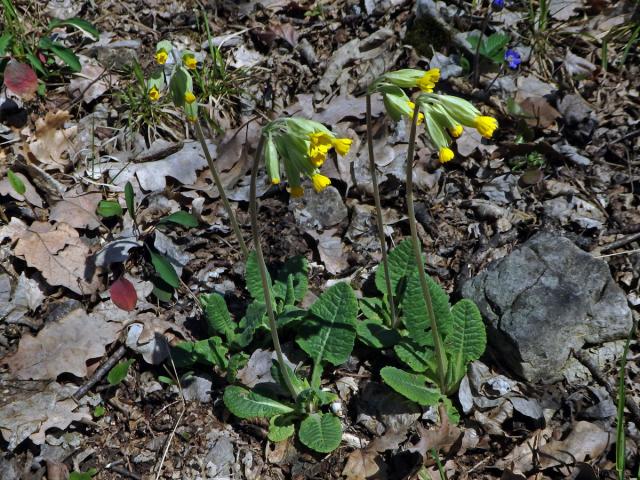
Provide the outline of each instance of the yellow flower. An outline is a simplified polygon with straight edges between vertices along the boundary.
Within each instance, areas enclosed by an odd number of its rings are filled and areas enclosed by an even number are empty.
[[[347,155],[351,147],[352,139],[348,138],[337,138],[332,140],[332,145],[335,149],[338,154],[342,156]]]
[[[148,92],[148,95],[151,101],[155,102],[155,101],[159,100],[160,96],[160,91],[159,93],[158,89],[154,86],[150,88]]]
[[[197,61],[194,55],[188,55],[190,54],[183,56],[183,63],[187,69],[191,70],[195,70],[197,66]]]
[[[486,116],[477,116],[474,121],[475,127],[477,130],[483,137],[488,139],[491,138],[494,132],[498,127],[498,123],[496,119],[492,117]]]
[[[434,68],[425,72],[423,76],[417,80],[416,85],[424,92],[430,93],[434,91],[435,85],[440,79],[440,68]]]
[[[322,191],[331,184],[330,179],[322,174],[316,173],[311,176],[312,183],[315,190],[318,193]]]
[[[303,196],[304,192],[303,188],[300,186],[293,186],[289,188],[289,191],[292,197],[297,198],[299,198]]]
[[[449,131],[452,137],[454,138],[458,138],[462,135],[463,131],[463,127],[459,124],[456,124],[456,125],[450,128]]]
[[[326,154],[321,152],[317,152],[312,156],[310,153],[309,158],[314,167],[319,168],[323,164],[326,159]]]
[[[271,181],[272,185],[278,185],[280,183],[280,179],[278,178],[272,178]]]
[[[441,163],[445,163],[448,162],[454,158],[454,153],[450,148],[446,147],[442,147],[439,151],[439,159]]]
[[[413,121],[413,117],[415,110],[415,106],[414,102],[409,101],[407,102],[410,108],[411,112],[411,118]],[[421,112],[418,113],[417,125],[420,125],[424,120],[424,114]]]
[[[189,104],[193,103],[196,99],[195,95],[191,92],[187,91],[184,96],[184,98],[185,102]]]
[[[195,123],[197,119],[197,116],[187,116],[187,120],[192,123]]]
[[[155,55],[156,62],[161,65],[165,64],[168,58],[168,54],[164,49],[160,49],[162,50],[157,51]]]

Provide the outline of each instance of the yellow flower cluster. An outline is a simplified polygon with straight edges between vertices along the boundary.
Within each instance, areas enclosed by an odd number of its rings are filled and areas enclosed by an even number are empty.
[[[320,192],[331,184],[330,179],[318,171],[325,161],[328,154],[333,147],[340,156],[348,155],[353,140],[346,138],[338,138],[328,129],[318,122],[297,118],[287,118],[274,121],[268,124],[263,130],[266,140],[263,152],[268,175],[272,184],[276,185],[280,183],[280,173],[282,165],[286,174],[288,182],[288,189],[292,197],[301,197],[304,191],[301,184],[301,177],[306,177],[310,179],[315,191]]]
[[[159,49],[155,54],[155,59],[158,64],[163,65],[165,64],[168,59],[168,54],[166,50],[162,49]]]

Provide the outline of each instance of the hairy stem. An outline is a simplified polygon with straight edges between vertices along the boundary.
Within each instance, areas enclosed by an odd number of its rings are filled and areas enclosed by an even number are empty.
[[[243,237],[235,215],[232,209],[224,189],[218,172],[206,143],[202,129],[199,122],[195,121],[195,130],[197,138],[200,143],[215,183],[228,216],[233,230],[243,253],[245,261],[248,257],[249,253],[248,249]]]
[[[369,166],[373,189],[373,193],[376,211],[377,229],[382,255],[382,260],[388,300],[392,321],[392,326],[395,330],[398,325],[398,318],[396,312],[394,298],[389,269],[388,260],[386,239],[385,237],[381,203],[375,161],[373,146],[373,138],[371,112],[371,95],[367,92],[366,99],[366,111],[367,137],[369,161]]]
[[[282,376],[293,399],[295,400],[297,396],[296,390],[291,380],[285,363],[283,354],[277,331],[277,326],[274,314],[268,275],[260,242],[257,215],[258,208],[256,190],[257,175],[264,145],[264,136],[261,136],[258,144],[258,148],[254,158],[251,175],[250,192],[250,202],[249,206],[253,240],[257,262],[260,272],[262,286],[272,339],[273,344]]]
[[[413,197],[413,163],[415,148],[416,131],[418,115],[417,112],[413,116],[410,133],[407,158],[406,171],[406,198],[407,208],[413,251],[419,277],[420,284],[425,302],[432,332],[436,357],[438,386],[442,392],[446,392],[446,376],[447,362],[442,339],[439,333],[434,311],[433,304],[424,268],[424,263],[422,258],[421,245],[417,232],[417,226],[414,208]]]

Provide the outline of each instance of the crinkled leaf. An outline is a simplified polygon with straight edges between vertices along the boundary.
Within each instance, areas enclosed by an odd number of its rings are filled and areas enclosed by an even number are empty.
[[[183,211],[179,211],[171,214],[161,219],[159,223],[175,223],[185,227],[189,227],[190,228],[198,226],[198,222],[197,218],[193,215],[187,212]]]
[[[264,297],[261,278],[260,270],[258,266],[256,251],[251,251],[247,260],[246,265],[245,275],[246,287],[252,298],[264,303]],[[268,285],[271,285],[271,279],[269,273],[267,272]]]
[[[7,176],[10,184],[14,191],[20,195],[24,195],[26,188],[24,183],[10,168],[7,172]]]
[[[128,373],[130,366],[134,363],[135,359],[128,359],[120,362],[112,368],[109,372],[107,376],[107,380],[109,384],[113,386],[117,385],[123,381],[126,377]]]
[[[295,432],[295,426],[291,417],[286,415],[277,415],[272,417],[269,422],[268,439],[273,442],[281,442],[292,436]]]
[[[304,297],[308,288],[308,276],[309,268],[307,258],[300,256],[296,256],[287,260],[282,267],[276,274],[273,289],[275,294],[279,294],[281,298],[285,298],[287,286],[289,277],[291,276],[293,290],[295,301],[301,301]]]
[[[433,372],[436,367],[434,352],[431,346],[421,346],[414,342],[410,339],[404,338],[401,342],[394,346],[394,350],[399,359],[406,364],[415,372],[422,373],[428,371]]]
[[[450,334],[446,337],[445,344],[447,352],[451,360],[449,363],[449,368],[451,372],[450,382],[455,385],[464,375],[467,363],[478,359],[483,354],[486,347],[486,330],[479,310],[473,301],[466,299],[462,299],[453,306],[451,310],[453,325]]]
[[[232,341],[235,335],[235,322],[232,320],[225,301],[223,297],[216,293],[206,295],[202,295],[200,298],[206,316],[210,334],[221,334],[225,336],[227,340]]]
[[[7,64],[4,71],[4,83],[7,88],[19,96],[30,96],[34,95],[38,87],[38,82],[37,75],[30,66],[12,59]]]
[[[356,334],[355,324],[358,307],[355,295],[351,287],[346,283],[337,283],[324,292],[312,306],[310,310],[311,315],[305,322],[297,339],[298,345],[318,364],[326,362],[336,365],[346,362],[353,348]]]
[[[131,311],[135,309],[137,302],[137,293],[133,284],[128,279],[121,277],[112,284],[109,291],[112,302],[119,308],[126,311]]]
[[[370,347],[378,349],[388,348],[396,344],[400,340],[400,336],[397,331],[381,324],[380,322],[369,320],[365,320],[356,322],[356,327],[358,338],[361,342]]]
[[[397,294],[399,284],[408,277],[410,273],[416,270],[414,254],[413,253],[412,244],[410,239],[406,239],[399,243],[397,247],[390,252],[388,256],[388,265],[393,293]],[[381,264],[377,269],[375,275],[375,284],[378,290],[383,293],[387,293],[386,283],[385,279],[384,266]]]
[[[300,441],[305,445],[313,450],[323,453],[328,453],[336,449],[340,444],[342,437],[342,428],[340,420],[335,414],[315,413],[310,415],[301,422],[298,434]]]
[[[425,375],[413,374],[394,367],[387,366],[380,370],[380,374],[384,382],[397,392],[409,399],[425,406],[430,405],[437,405],[442,395],[438,389],[426,386],[428,379]]]
[[[224,404],[231,413],[240,418],[270,418],[274,416],[293,412],[293,408],[281,402],[248,390],[238,386],[227,386],[223,396]]]

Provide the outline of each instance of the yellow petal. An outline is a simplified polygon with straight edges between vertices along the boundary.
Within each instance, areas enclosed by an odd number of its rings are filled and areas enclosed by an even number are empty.
[[[314,174],[311,178],[315,191],[319,193],[319,192],[323,191],[326,187],[330,185],[331,183],[329,178],[321,174]]]
[[[421,78],[417,80],[417,86],[424,92],[432,93],[435,86],[435,84],[439,81],[440,77],[440,68],[434,68],[425,72]]]
[[[448,130],[453,138],[458,138],[462,135],[463,131],[463,127],[459,124],[458,124],[453,127]]]
[[[303,188],[300,186],[293,186],[289,188],[290,195],[294,198],[299,198],[303,196],[304,192]]]
[[[272,178],[271,181],[272,185],[278,185],[280,183],[280,179],[276,178]]]
[[[343,156],[347,155],[351,147],[352,139],[348,138],[337,138],[332,141],[332,144],[336,151],[339,155]]]
[[[148,91],[148,95],[150,99],[150,100],[154,101],[154,102],[158,100],[160,96],[160,94],[157,88],[154,86]]]
[[[474,123],[477,130],[483,137],[488,139],[492,137],[494,132],[498,127],[498,123],[496,119],[492,117],[486,116],[476,116]]]
[[[313,156],[309,155],[309,159],[314,167],[319,168],[323,164],[326,159],[326,153],[321,153],[323,152],[317,151]]]
[[[168,58],[168,53],[164,50],[159,50],[155,55],[156,62],[161,65],[165,64]]]
[[[442,147],[439,151],[439,159],[441,163],[445,163],[448,162],[454,158],[454,153],[450,148],[446,147]]]
[[[197,66],[197,62],[196,58],[192,55],[188,55],[183,58],[183,62],[186,67],[191,70],[195,70]]]

